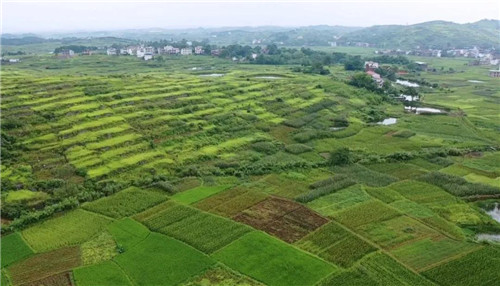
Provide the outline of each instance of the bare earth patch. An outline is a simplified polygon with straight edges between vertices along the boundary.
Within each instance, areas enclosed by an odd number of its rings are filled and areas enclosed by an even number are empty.
[[[237,221],[247,224],[264,231],[281,239],[287,242],[292,243],[299,240],[311,232],[328,222],[327,219],[298,203],[284,199],[275,197],[271,197],[241,212],[233,217]]]

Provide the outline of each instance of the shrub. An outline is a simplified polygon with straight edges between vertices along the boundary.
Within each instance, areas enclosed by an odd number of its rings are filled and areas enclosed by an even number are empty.
[[[273,154],[277,152],[278,151],[278,147],[274,144],[272,142],[264,141],[262,142],[257,142],[252,144],[251,147],[256,151],[267,154]]]
[[[171,183],[167,181],[160,181],[155,183],[154,182],[153,186],[158,188],[162,190],[167,192],[168,193],[172,194],[176,192],[176,190],[175,186]]]
[[[353,159],[349,149],[344,147],[345,148],[340,148],[330,153],[329,164],[333,166],[336,165],[346,165],[352,163]]]

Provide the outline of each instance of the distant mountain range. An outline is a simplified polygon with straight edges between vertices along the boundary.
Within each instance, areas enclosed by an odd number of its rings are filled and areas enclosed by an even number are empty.
[[[112,37],[144,41],[167,40],[188,40],[197,41],[208,40],[211,44],[222,45],[234,44],[251,45],[265,45],[273,43],[288,46],[327,46],[335,43],[341,45],[354,45],[363,43],[370,46],[381,48],[401,49],[428,48],[444,49],[449,48],[468,48],[474,46],[500,49],[500,20],[482,20],[474,23],[460,24],[451,22],[439,21],[428,22],[412,25],[389,25],[373,26],[368,28],[335,26],[281,27],[270,26],[254,27],[234,27],[212,28],[180,29],[173,30],[161,28],[139,29],[133,29],[114,31],[101,31],[61,33],[29,34],[16,35],[12,34],[2,34],[2,45],[17,45],[29,43],[39,43],[51,41],[55,39]]]
[[[449,48],[462,48],[476,46],[487,48],[495,47],[497,50],[500,46],[500,21],[496,20],[482,20],[474,23],[460,24],[451,22],[439,21],[435,21],[412,25],[405,26],[401,25],[391,25],[375,26],[358,30],[347,34],[341,39],[340,43],[359,42],[363,42],[383,48],[414,48],[418,46],[425,48],[436,48],[440,49]]]

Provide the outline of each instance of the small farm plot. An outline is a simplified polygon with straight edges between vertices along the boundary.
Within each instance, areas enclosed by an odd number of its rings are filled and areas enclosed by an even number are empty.
[[[379,201],[374,200],[370,200],[353,206],[336,213],[333,216],[334,219],[347,226],[355,229],[360,227],[360,226],[374,222],[378,222],[390,219],[401,215],[398,211]]]
[[[108,225],[108,231],[109,231],[120,248],[127,250],[133,247],[145,239],[149,236],[150,232],[145,226],[140,223],[129,218],[124,218]]]
[[[13,285],[21,285],[32,282],[66,271],[70,270],[80,265],[81,263],[79,247],[67,247],[44,253],[35,255],[25,260],[15,264],[7,268],[7,272]]]
[[[421,276],[411,271],[387,255],[379,252],[377,252],[364,257],[359,264],[348,270],[336,273],[321,282],[320,285],[357,285],[361,286],[366,285],[419,285],[431,286],[435,284]]]
[[[483,156],[479,158],[470,158],[464,160],[463,165],[467,167],[481,171],[490,173],[493,175],[498,174],[496,175],[500,175],[500,152],[496,152],[494,153],[490,153]]]
[[[313,285],[326,276],[336,270],[334,266],[271,237],[261,232],[251,232],[213,254],[213,257],[234,269],[269,285]]]
[[[209,197],[194,204],[194,206],[200,209],[214,213],[222,216],[231,217],[244,210],[262,201],[267,198],[267,195],[263,193],[243,185],[241,185],[236,187]]]
[[[167,199],[165,195],[160,193],[149,190],[145,190],[134,187],[130,187],[111,196],[99,199],[99,200],[82,205],[84,209],[105,215],[114,218],[121,218],[135,214],[162,202]]]
[[[111,222],[111,219],[83,210],[78,209],[64,214],[58,217],[44,221],[22,231],[22,235],[33,249],[38,252],[54,249],[59,247],[77,244],[81,243],[89,239],[100,231],[104,230],[105,226]]]
[[[171,207],[151,217],[143,222],[152,230],[171,236],[185,242],[198,249],[204,252],[209,253],[213,252],[230,243],[251,230],[250,228],[244,225],[225,218],[216,216],[190,207],[174,203]]]
[[[191,204],[210,196],[216,194],[229,188],[231,186],[224,185],[220,186],[202,186],[182,192],[176,194],[171,198],[179,202],[187,204]]]
[[[372,170],[364,166],[358,164],[354,164],[344,167],[336,167],[332,170],[336,173],[345,175],[356,182],[362,184],[373,187],[379,187],[386,186],[399,180],[396,177],[392,176]]]
[[[477,249],[479,246],[475,244],[466,242],[453,240],[445,237],[439,238],[426,238],[421,240],[406,244],[392,250],[391,253],[403,263],[420,272],[421,271],[429,268],[443,261],[449,260],[456,256],[470,252]]]
[[[182,284],[184,286],[210,286],[228,285],[260,286],[265,285],[249,277],[236,272],[235,271],[223,266],[218,265],[213,268],[209,269],[205,272],[199,276],[195,277],[189,281]]]
[[[384,187],[374,188],[369,187],[365,188],[365,190],[369,195],[373,197],[382,201],[383,202],[388,204],[398,200],[402,200],[405,198],[400,194],[394,190],[389,187]]]
[[[394,177],[396,177],[402,180],[407,179],[414,178],[427,172],[423,169],[415,165],[408,163],[401,163],[393,162],[391,163],[384,163],[374,164],[366,166],[368,168],[374,171],[384,173]]]
[[[307,202],[307,206],[321,214],[326,216],[330,216],[336,212],[337,212],[354,205],[371,200],[371,196],[366,193],[361,185],[354,185],[343,189],[342,189],[333,193],[319,198],[308,203]]]
[[[474,285],[496,285],[500,279],[500,248],[495,246],[486,246],[476,251],[472,252],[426,271],[422,274],[441,285],[451,286]]]
[[[106,231],[104,231],[81,245],[82,265],[96,264],[102,261],[109,260],[118,254],[117,250],[117,246],[112,236]]]
[[[406,216],[398,216],[386,220],[371,222],[363,225],[356,228],[359,233],[368,238],[382,247],[388,249],[396,247],[401,244],[425,238],[435,238],[433,239],[443,238],[443,235],[436,231],[426,226],[418,221]]]
[[[319,256],[326,260],[343,267],[349,267],[367,254],[376,250],[377,248],[360,238],[346,230],[335,222],[330,222],[320,228],[316,231],[308,235],[296,243],[297,246],[303,249]]]
[[[33,254],[33,250],[29,247],[23,239],[20,233],[16,232],[6,236],[2,236],[1,240],[1,266],[2,268],[29,256]]]
[[[115,286],[121,286],[132,285],[131,281],[128,278],[119,266],[115,262],[111,261],[106,261],[101,263],[93,265],[77,268],[73,270],[73,275],[76,286],[94,286],[98,285]]]
[[[151,233],[146,239],[122,254],[114,258],[114,260],[132,281],[134,285],[144,286],[153,285],[177,285],[191,277],[199,274],[214,264],[214,261],[209,257],[189,246],[181,242],[158,233]]]
[[[328,222],[328,220],[300,204],[288,200],[275,197],[271,197],[241,212],[233,217],[237,221],[242,222],[273,235],[287,242],[293,243],[324,224]]]
[[[38,286],[42,285],[59,286],[73,286],[74,284],[72,281],[72,274],[71,270],[66,272],[59,273],[48,277],[46,277],[36,281],[24,284],[22,285],[25,286]],[[4,285],[9,285],[7,284],[1,284]]]
[[[467,225],[487,223],[488,218],[483,214],[474,209],[461,200],[457,198],[438,187],[427,183],[416,181],[403,181],[391,185],[390,188],[396,191],[408,199],[427,207],[443,218],[453,223]],[[424,220],[428,220],[425,217]]]
[[[412,218],[416,219],[430,227],[431,227],[445,233],[449,236],[460,240],[464,238],[464,233],[459,227],[452,223],[439,216],[433,211],[425,205],[416,203],[412,201],[406,199],[403,199],[392,202],[389,205]]]

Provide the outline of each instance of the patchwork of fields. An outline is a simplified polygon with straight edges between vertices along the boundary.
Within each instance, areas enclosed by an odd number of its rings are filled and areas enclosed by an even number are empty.
[[[340,285],[491,285],[500,280],[500,247],[494,243],[478,243],[474,236],[481,233],[500,233],[500,224],[479,208],[500,202],[499,134],[491,109],[482,116],[471,99],[465,115],[459,112],[460,106],[437,97],[444,91],[429,91],[429,101],[452,109],[447,115],[417,115],[404,112],[403,104],[346,84],[334,77],[290,72],[288,67],[224,64],[212,59],[171,59],[155,65],[129,59],[121,61],[96,56],[97,63],[78,57],[67,62],[45,57],[47,69],[28,57],[22,65],[2,69],[2,142],[10,143],[2,146],[2,175],[2,209],[7,227],[2,237],[2,285],[24,286],[29,285]],[[366,119],[376,113],[399,118],[395,125],[382,126]],[[345,163],[337,161],[345,147],[349,158]],[[498,104],[498,92],[483,100]],[[225,74],[221,77],[199,76],[218,72]],[[424,77],[439,81],[437,76],[423,73]],[[74,70],[77,63],[86,67],[83,71]]]

